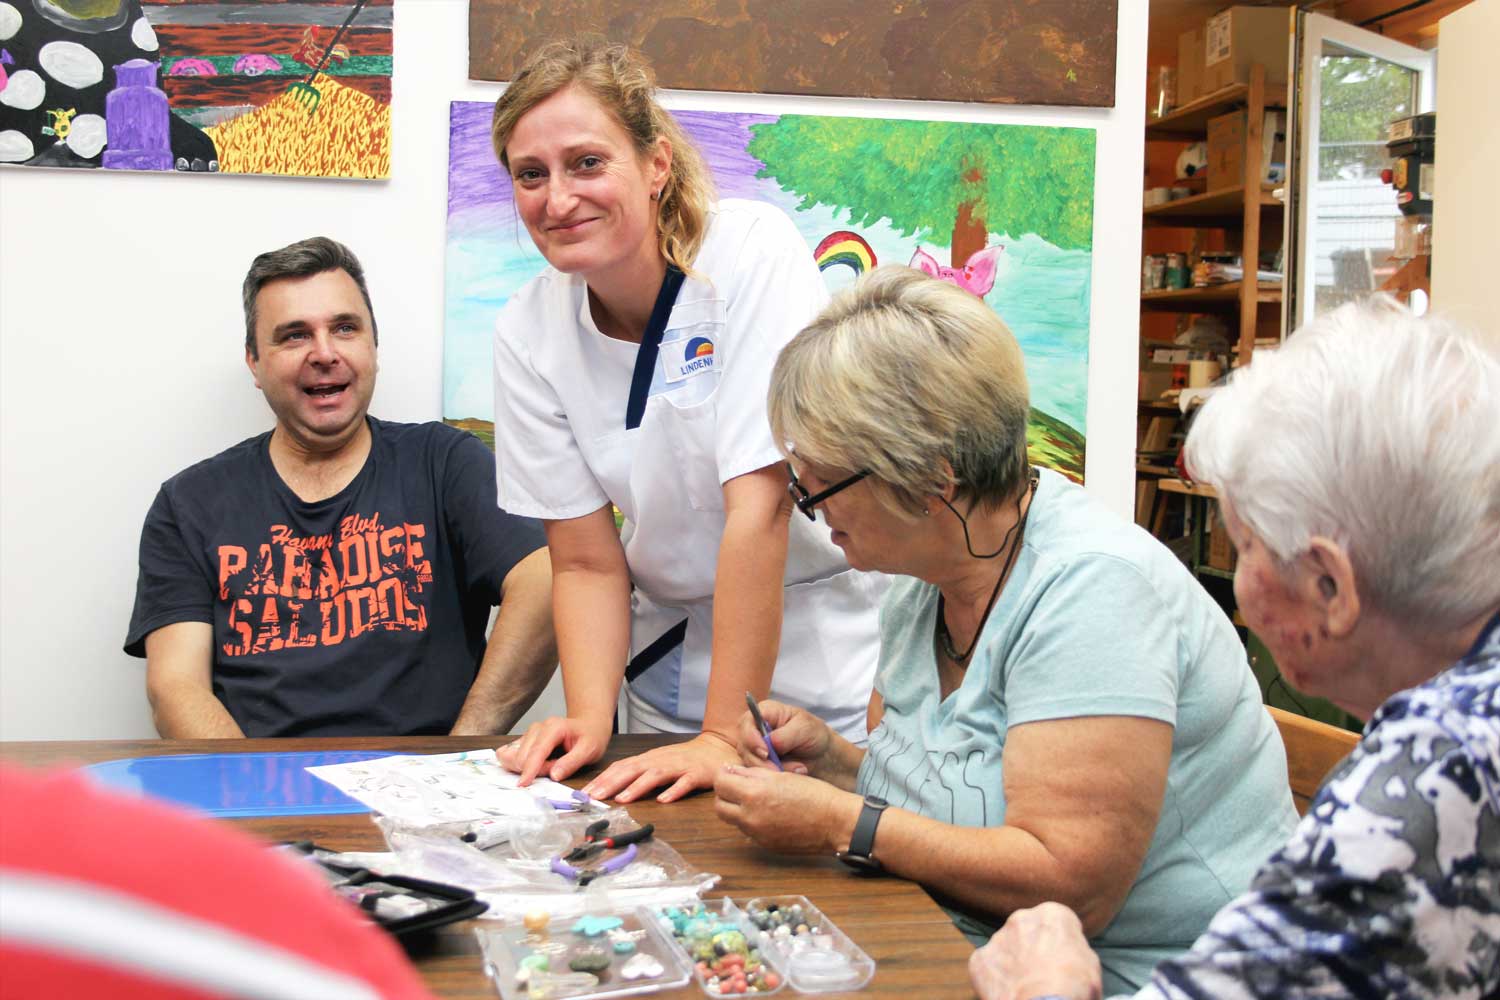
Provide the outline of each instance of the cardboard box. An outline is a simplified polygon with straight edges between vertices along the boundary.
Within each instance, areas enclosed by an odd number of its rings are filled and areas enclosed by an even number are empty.
[[[1156,456],[1175,451],[1172,438],[1177,429],[1178,421],[1174,415],[1155,415],[1146,420],[1143,427],[1138,427],[1138,451],[1144,456]]]
[[[1138,399],[1151,402],[1158,401],[1165,392],[1172,387],[1173,375],[1171,368],[1167,367],[1152,366],[1140,370],[1138,378]]]
[[[1208,534],[1206,565],[1222,571],[1231,572],[1235,569],[1237,554],[1229,537],[1229,533],[1216,517],[1209,525],[1212,529]]]
[[[1207,190],[1215,190],[1241,185],[1244,181],[1246,143],[1247,111],[1239,110],[1209,120],[1207,130]],[[1285,178],[1285,111],[1267,110],[1263,121],[1260,155],[1260,181],[1279,181]]]
[[[1207,127],[1207,190],[1217,190],[1243,184],[1247,113],[1244,109],[1209,119]]]
[[[1178,45],[1177,88],[1177,107],[1181,107],[1203,96],[1202,82],[1204,49],[1204,29],[1200,27],[1180,34]]]
[[[1199,97],[1236,83],[1249,83],[1251,65],[1258,63],[1264,65],[1267,85],[1285,85],[1288,79],[1291,15],[1289,7],[1263,7],[1233,6],[1211,17],[1205,26]]]

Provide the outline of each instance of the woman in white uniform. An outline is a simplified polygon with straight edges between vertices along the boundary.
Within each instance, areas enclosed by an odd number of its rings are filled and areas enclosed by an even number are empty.
[[[510,512],[544,519],[553,562],[555,615],[568,715],[536,724],[499,756],[527,782],[542,772],[558,780],[600,757],[609,740],[622,677],[626,676],[630,731],[699,732],[694,739],[615,763],[584,786],[591,795],[629,802],[664,784],[663,802],[711,785],[719,765],[736,761],[735,732],[748,692],[804,706],[862,744],[878,646],[876,609],[883,578],[853,571],[822,529],[792,511],[787,474],[765,416],[769,376],[780,348],[816,315],[828,297],[808,248],[787,216],[770,206],[741,200],[712,204],[707,168],[673,119],[655,101],[652,73],[641,58],[623,46],[580,40],[549,44],[531,58],[497,103],[492,138],[511,180],[519,216],[550,267],[511,298],[498,320],[495,347],[499,504]],[[612,506],[626,519],[617,532]]]

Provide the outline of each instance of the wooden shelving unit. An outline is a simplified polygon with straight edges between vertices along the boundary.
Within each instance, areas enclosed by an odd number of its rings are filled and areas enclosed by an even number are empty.
[[[1220,226],[1237,224],[1242,220],[1245,201],[1245,187],[1233,186],[1143,208],[1143,222],[1148,225],[1199,226]],[[1273,195],[1273,185],[1262,185],[1258,194],[1260,209],[1281,209],[1283,202]]]
[[[1147,139],[1173,139],[1194,138],[1205,133],[1210,119],[1251,103],[1253,78],[1251,83],[1235,83],[1193,101],[1160,118],[1148,122],[1145,133]],[[1285,87],[1265,86],[1262,72],[1261,83],[1261,102],[1264,107],[1285,107],[1287,94]]]
[[[1142,208],[1143,225],[1152,229],[1217,230],[1225,233],[1223,245],[1237,247],[1247,279],[1204,287],[1148,291],[1141,294],[1142,313],[1212,313],[1224,317],[1232,331],[1231,360],[1235,365],[1248,361],[1255,348],[1257,327],[1282,300],[1283,283],[1255,281],[1265,227],[1274,240],[1284,202],[1262,178],[1262,142],[1266,108],[1286,107],[1286,87],[1267,87],[1264,66],[1253,66],[1248,82],[1223,88],[1145,125],[1146,142],[1180,143],[1205,139],[1210,119],[1242,109],[1246,112],[1242,176],[1230,186],[1218,186],[1180,199]],[[1142,525],[1168,542],[1201,578],[1232,579],[1232,572],[1209,564],[1210,523],[1217,498],[1213,488],[1184,481],[1159,446],[1164,434],[1149,431],[1177,414],[1177,407],[1142,400],[1138,411],[1137,518]],[[1174,448],[1180,443],[1184,424],[1178,419],[1170,437]],[[1158,246],[1180,237],[1164,234],[1152,238]],[[1198,247],[1201,233],[1194,235],[1193,246]],[[1214,177],[1209,180],[1221,184],[1226,178]]]
[[[1252,66],[1249,82],[1222,88],[1146,125],[1145,140],[1180,141],[1204,137],[1209,119],[1242,108],[1246,110],[1244,173],[1241,183],[1143,209],[1143,221],[1146,225],[1229,229],[1240,233],[1240,254],[1247,276],[1256,271],[1261,245],[1262,216],[1268,212],[1281,210],[1282,204],[1261,177],[1261,149],[1266,108],[1286,105],[1286,88],[1267,88],[1264,66]],[[1209,287],[1142,293],[1142,308],[1181,311],[1223,311],[1238,308],[1237,364],[1248,361],[1254,348],[1258,308],[1264,304],[1280,303],[1281,285],[1244,281]]]
[[[1212,286],[1162,290],[1142,293],[1141,302],[1143,308],[1177,311],[1201,312],[1240,304],[1248,294],[1242,282],[1230,282]],[[1262,283],[1255,284],[1253,292],[1248,292],[1253,302],[1259,304],[1280,304],[1282,289],[1281,283]],[[1236,350],[1242,349],[1237,343]]]
[[[1159,490],[1168,492],[1211,499],[1217,499],[1217,492],[1212,486],[1195,483],[1190,483],[1180,479],[1165,479],[1157,483]]]

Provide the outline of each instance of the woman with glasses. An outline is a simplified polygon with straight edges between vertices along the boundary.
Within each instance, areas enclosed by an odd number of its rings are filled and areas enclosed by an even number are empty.
[[[920,882],[946,905],[960,929],[981,945],[1011,911],[1061,897],[1078,910],[1114,987],[1142,983],[1155,961],[1200,934],[1214,911],[1247,886],[1257,857],[1288,834],[1295,820],[1283,749],[1230,622],[1183,565],[1154,538],[1104,508],[1079,486],[1027,462],[1028,391],[1021,349],[994,311],[969,293],[905,268],[879,268],[838,298],[782,352],[772,375],[769,409],[776,440],[784,443],[805,510],[815,504],[852,566],[899,575],[885,599],[869,748],[858,749],[801,708],[764,702],[770,748],[747,722],[740,726],[741,765],[724,769],[716,783],[720,815],[772,850],[834,853],[860,871],[884,871]],[[769,766],[773,749],[787,771]]]
[[[626,678],[629,731],[699,732],[696,739],[615,763],[584,786],[589,795],[631,801],[663,785],[662,802],[710,785],[719,765],[736,760],[734,737],[747,692],[804,706],[851,740],[862,741],[877,649],[879,577],[853,571],[825,533],[790,512],[784,467],[764,410],[771,367],[780,348],[815,315],[828,298],[812,255],[789,218],[769,204],[713,199],[707,168],[677,123],[655,100],[651,70],[637,54],[599,40],[574,40],[550,44],[535,53],[496,103],[493,144],[511,182],[517,213],[550,266],[512,297],[498,320],[495,342],[496,444],[500,506],[544,520],[553,564],[555,618],[568,715],[538,723],[499,755],[526,783],[542,772],[558,780],[600,757],[609,739],[622,678]]]

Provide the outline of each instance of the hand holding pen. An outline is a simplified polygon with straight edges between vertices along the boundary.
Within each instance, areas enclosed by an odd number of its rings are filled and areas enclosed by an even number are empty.
[[[834,743],[833,731],[823,721],[806,710],[772,700],[757,703],[747,695],[749,710],[742,718],[737,735],[738,751],[742,762],[746,765],[819,776]]]
[[[764,747],[768,761],[778,771],[784,770],[780,759],[777,754],[772,742],[771,735],[772,730],[762,715],[755,699],[752,693],[746,692],[745,698],[752,721],[759,735]]]

